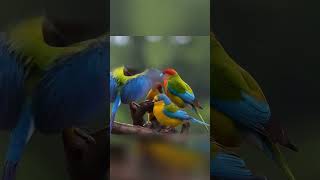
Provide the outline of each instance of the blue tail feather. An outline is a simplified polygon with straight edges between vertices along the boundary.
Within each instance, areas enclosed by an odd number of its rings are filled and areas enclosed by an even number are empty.
[[[210,171],[211,175],[214,179],[233,180],[266,180],[266,178],[264,177],[260,177],[253,175],[251,171],[247,168],[245,162],[237,156],[233,154],[229,154],[221,152],[220,152],[215,155],[215,157],[211,160]]]
[[[2,178],[2,180],[15,180],[16,178],[16,171],[18,164],[18,162],[10,161],[6,161],[5,164],[3,173]]]
[[[120,107],[121,103],[121,96],[118,94],[113,105],[111,113],[111,117],[109,126],[110,130],[110,134],[111,132],[113,123],[115,119],[115,117],[119,107]]]
[[[205,122],[202,116],[194,105],[191,105],[193,111],[199,116],[203,123],[205,123]],[[205,127],[207,131],[208,133],[209,131],[209,129],[207,125],[205,125]]]
[[[6,163],[4,168],[3,179],[4,180],[14,180],[16,171],[17,165],[21,158],[24,150],[34,131],[34,123],[32,119],[31,112],[31,107],[30,103],[26,103],[23,107],[23,110],[21,114],[20,113],[20,118],[16,127],[12,131],[9,144],[6,156]]]
[[[194,118],[192,118],[191,121],[197,123],[198,123],[207,127],[211,126],[210,125],[206,123],[201,121]]]

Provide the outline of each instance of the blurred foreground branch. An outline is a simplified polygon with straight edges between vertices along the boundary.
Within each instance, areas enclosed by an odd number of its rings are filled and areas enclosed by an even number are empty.
[[[83,130],[75,128],[71,128],[63,130],[63,139],[68,171],[72,180],[86,180],[90,179],[95,180],[107,180],[109,172],[110,135],[109,128],[105,128],[92,133],[88,133]],[[152,112],[153,106],[153,102],[149,101],[146,101],[138,104],[133,102],[128,106],[130,106],[132,121],[134,125],[116,122],[114,122],[112,129],[112,134],[133,136],[145,138],[160,138],[169,141],[184,142],[190,129],[188,124],[183,125],[182,129],[180,134],[175,134],[178,132],[174,129],[169,129],[161,127],[154,119],[148,124],[143,118],[144,114],[148,112]]]

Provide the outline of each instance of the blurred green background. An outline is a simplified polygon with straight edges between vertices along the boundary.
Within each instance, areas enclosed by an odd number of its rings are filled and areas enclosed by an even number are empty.
[[[111,9],[110,7],[111,17],[110,16],[111,31],[111,35],[136,35],[134,36],[152,35],[209,35],[210,0],[110,0]]]
[[[162,70],[169,67],[176,69],[180,76],[190,85],[199,101],[203,105],[204,109],[200,111],[206,121],[209,122],[210,114],[209,116],[210,76],[210,67],[209,69],[210,53],[209,49],[210,47],[209,36],[111,36],[110,40],[111,46],[110,45],[111,53],[111,69],[119,66],[126,65],[130,67],[142,70],[149,68],[156,68]],[[121,122],[132,123],[129,109],[127,105],[122,105],[116,119],[117,119]],[[205,132],[204,127],[195,124],[191,126],[191,132],[196,132],[201,133]],[[195,113],[189,112],[196,117],[197,117]]]
[[[12,0],[0,0],[0,31],[4,31],[7,26],[15,23],[23,19],[30,17],[44,14],[45,10],[52,16],[59,19],[65,20],[70,23],[74,22],[86,24],[87,26],[95,29],[90,29],[95,33],[98,31],[106,31],[106,29],[109,25],[109,0],[97,0],[93,1],[81,0]],[[30,142],[27,146],[17,172],[17,180],[69,180],[67,172],[61,134],[51,135],[46,135],[35,133]],[[9,141],[9,133],[7,132],[0,131],[0,177],[2,177],[2,172],[7,145]],[[89,34],[93,32],[86,32]]]
[[[320,91],[319,75],[320,57],[319,49],[320,31],[319,11],[320,1],[276,0],[266,0],[262,1],[250,0],[243,1],[233,0],[214,0],[211,9],[212,16],[211,21],[216,35],[233,58],[244,68],[250,72],[260,84],[269,102],[271,109],[271,118],[280,122],[286,128],[291,139],[299,148],[299,152],[297,153],[283,149],[289,164],[297,180],[312,180],[319,179],[320,173],[319,169],[320,167],[319,155],[320,149],[319,113]],[[272,180],[281,180],[286,179],[280,169],[261,152],[251,146],[247,146],[241,153],[250,168],[258,175],[265,175]]]

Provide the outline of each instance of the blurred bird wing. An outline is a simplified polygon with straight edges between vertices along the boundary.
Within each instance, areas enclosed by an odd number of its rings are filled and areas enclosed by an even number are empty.
[[[252,77],[252,76],[238,65],[231,59],[225,63],[217,65],[214,71],[216,75],[214,75],[212,93],[211,93],[213,105],[217,110],[225,114],[233,119],[237,123],[242,125],[247,128],[252,129],[260,133],[264,134],[264,127],[268,122],[271,114],[269,106],[258,84]]]
[[[267,103],[259,101],[254,98],[243,92],[241,94],[241,99],[235,100],[226,100],[215,98],[213,98],[213,105],[215,109],[221,112],[222,112],[233,119],[236,123],[240,124],[245,127],[251,129],[260,133],[264,134],[264,126],[268,123],[270,116],[270,111],[269,106]]]
[[[0,33],[0,118],[0,129],[10,129],[15,127],[18,120],[24,99],[24,73],[22,65],[19,64],[18,61],[20,57],[15,54],[15,52],[10,52],[7,45],[6,39],[4,34]]]
[[[227,179],[248,180],[252,180],[265,179],[262,177],[258,177],[254,176],[250,170],[247,167],[244,161],[234,154],[230,154],[222,152],[218,152],[213,158],[211,161],[210,169],[210,173],[214,178],[223,179]]]
[[[88,125],[93,120],[98,119],[104,122],[107,116],[107,106],[109,95],[108,81],[109,63],[109,58],[108,41],[106,40],[95,43],[82,51],[66,57],[60,61],[60,63],[50,69],[44,76],[36,90],[33,99],[33,108],[36,127],[41,131],[46,132],[57,132],[64,128],[76,126],[79,127]]]

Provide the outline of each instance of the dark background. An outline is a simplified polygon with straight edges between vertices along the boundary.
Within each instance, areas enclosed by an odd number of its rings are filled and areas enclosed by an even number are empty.
[[[282,122],[283,126],[287,127],[291,139],[299,146],[300,152],[296,153],[285,151],[289,164],[297,179],[318,179],[320,174],[319,169],[320,165],[319,160],[320,145],[319,118],[320,87],[319,80],[319,67],[320,63],[319,44],[320,12],[317,10],[320,4],[309,1],[269,0],[260,1],[248,0],[243,1],[231,0],[215,0],[211,8],[211,24],[216,35],[228,52],[238,63],[252,74],[261,86],[270,103],[273,118]],[[261,153],[246,147],[243,151],[242,155],[250,167],[256,173],[260,175],[267,175],[271,180],[285,179],[280,170],[269,160]]]
[[[82,0],[0,0],[0,31],[4,31],[7,26],[29,17],[46,14],[58,24],[67,24],[72,26],[61,25],[62,32],[69,34],[66,37],[71,37],[70,41],[76,42],[100,35],[108,31],[109,29],[109,0],[96,0],[92,1]],[[64,180],[69,179],[66,170],[66,166],[61,134],[51,135],[50,136],[37,133],[36,132],[27,146],[17,172],[17,179],[26,180]],[[1,131],[0,134],[0,177],[1,177],[7,145],[9,140],[9,133]]]

